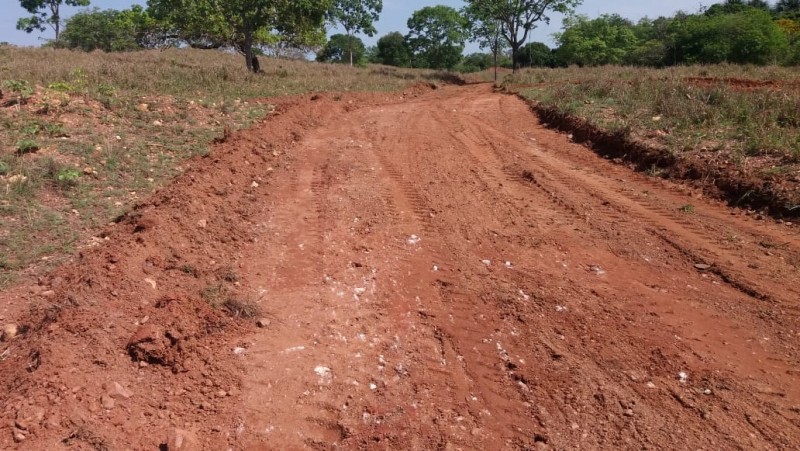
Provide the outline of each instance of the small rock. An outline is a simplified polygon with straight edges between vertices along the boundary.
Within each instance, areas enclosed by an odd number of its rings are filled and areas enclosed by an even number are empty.
[[[41,293],[41,296],[47,298],[53,298],[55,295],[56,294],[54,290],[46,290]]]
[[[258,182],[254,181],[251,183],[251,187],[255,188],[259,187],[259,186]]]
[[[162,448],[168,451],[201,451],[202,449],[200,442],[195,434],[185,430],[174,428],[167,433],[165,444]]]
[[[109,396],[116,399],[127,399],[131,398],[134,394],[131,390],[127,389],[117,382],[113,382],[113,383],[109,392]]]
[[[491,264],[491,260],[486,259],[481,261],[483,265],[490,266]]]
[[[242,347],[237,347],[233,349],[234,356],[235,355],[244,355],[246,351],[246,349]]]
[[[678,373],[678,375],[679,381],[682,383],[686,383],[688,380],[688,373],[682,371]]]
[[[104,409],[109,410],[113,409],[115,406],[115,400],[109,396],[107,395],[103,395],[100,400],[101,404]]]
[[[2,341],[9,341],[17,336],[19,332],[19,327],[15,324],[11,323],[6,325],[3,329],[2,337]]]
[[[654,389],[658,387],[653,383],[653,382],[649,382],[645,385],[650,389]]]
[[[623,411],[623,415],[627,417],[633,417],[634,415],[634,411],[631,409],[626,409]]]
[[[157,285],[156,281],[150,278],[147,278],[143,280],[153,288],[151,289],[156,289]]]
[[[93,175],[95,172],[94,168],[90,167],[86,166],[88,167],[83,168],[83,173],[86,175]]]
[[[710,389],[706,389],[702,392],[706,395],[712,395],[713,393],[714,392]]]
[[[206,228],[207,226],[207,221],[206,219],[202,219],[197,222],[198,227],[202,228]]]
[[[331,383],[332,376],[332,372],[330,368],[323,366],[318,366],[313,370],[319,378],[319,383],[327,385]]]
[[[26,435],[20,430],[14,427],[13,432],[13,437],[14,441],[19,443],[20,442],[24,441],[26,439]]]
[[[163,125],[162,121],[158,120],[154,120],[152,124],[152,125],[157,126],[161,126]]]
[[[271,320],[266,318],[260,318],[256,323],[256,325],[260,328],[268,328],[271,324]]]
[[[223,390],[219,390],[216,394],[217,397],[222,398],[226,397],[227,395],[227,393]]]
[[[713,266],[706,264],[699,263],[694,265],[695,268],[702,271],[706,271],[710,269]]]
[[[146,103],[142,103],[137,105],[136,109],[141,112],[148,112],[149,110],[149,105]]]

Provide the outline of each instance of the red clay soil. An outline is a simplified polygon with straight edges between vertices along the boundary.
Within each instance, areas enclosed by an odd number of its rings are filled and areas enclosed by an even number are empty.
[[[18,337],[1,344],[0,449],[266,450],[280,449],[790,449],[800,443],[800,244],[796,226],[752,218],[676,184],[648,177],[612,163],[538,123],[523,100],[492,92],[490,85],[471,85],[398,95],[320,96],[281,100],[273,117],[217,146],[210,157],[196,160],[184,175],[103,233],[105,240],[34,286],[22,286],[0,294],[0,306],[16,306],[6,318],[26,326]],[[261,306],[264,328],[255,328],[255,319],[233,319],[208,305],[228,300]]]

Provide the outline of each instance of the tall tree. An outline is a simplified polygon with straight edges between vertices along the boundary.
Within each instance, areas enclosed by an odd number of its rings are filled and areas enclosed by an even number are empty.
[[[378,20],[383,6],[382,0],[334,0],[333,5],[329,13],[329,18],[332,22],[340,24],[345,31],[348,38],[348,51],[350,59],[350,65],[353,66],[353,38],[355,33],[363,33],[371,37],[377,32],[373,23]]]
[[[480,7],[484,4],[476,2],[469,4],[464,8],[463,13],[468,22],[471,36],[473,41],[477,43],[481,49],[492,51],[494,70],[494,78],[497,82],[498,75],[497,71],[499,54],[507,48],[507,43],[503,36],[503,22],[489,14],[485,14]]]
[[[154,17],[167,23],[190,45],[212,47],[232,46],[244,55],[248,70],[255,70],[253,63],[254,49],[259,45],[272,43],[280,39],[306,45],[310,39],[319,39],[325,16],[331,7],[331,0],[148,0],[148,9]]]
[[[460,61],[465,42],[468,37],[467,24],[465,19],[455,8],[440,5],[438,6],[426,7],[414,12],[407,24],[410,31],[406,37],[407,44],[412,53],[415,66],[439,69],[451,69]]]
[[[518,65],[518,51],[527,40],[531,32],[539,22],[549,23],[549,13],[554,12],[567,14],[573,11],[576,6],[580,4],[583,0],[466,0],[469,8],[473,8],[485,18],[494,18],[502,23],[502,34],[511,48],[513,65],[515,71]]]
[[[32,16],[19,19],[17,23],[17,29],[30,33],[37,30],[44,32],[48,26],[54,30],[55,34],[55,41],[59,42],[61,31],[61,14],[60,9],[63,3],[69,6],[88,6],[91,0],[20,0],[20,6]]]

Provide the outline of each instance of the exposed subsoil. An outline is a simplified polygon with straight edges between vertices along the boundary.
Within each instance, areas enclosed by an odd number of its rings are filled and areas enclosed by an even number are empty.
[[[606,160],[539,123],[522,99],[492,92],[490,84],[436,89],[421,87],[403,95],[319,95],[277,100],[277,112],[259,126],[232,136],[206,158],[195,160],[184,175],[102,233],[103,241],[42,281],[0,293],[0,302],[23,327],[19,336],[1,344],[0,449],[303,449],[790,449],[800,443],[800,246],[796,226],[756,220],[684,186],[646,176]],[[260,306],[263,328],[255,328],[255,318],[231,318],[223,312],[227,305]]]

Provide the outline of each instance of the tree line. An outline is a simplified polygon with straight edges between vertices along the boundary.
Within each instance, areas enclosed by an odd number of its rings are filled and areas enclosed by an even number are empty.
[[[32,14],[18,21],[18,28],[29,32],[53,27],[55,38],[49,45],[84,50],[122,51],[179,46],[209,49],[232,48],[243,55],[248,69],[258,71],[256,54],[303,57],[313,51],[319,61],[353,64],[378,63],[392,66],[475,71],[499,65],[512,68],[525,67],[589,66],[618,64],[660,67],[683,64],[739,63],[800,65],[800,0],[778,0],[774,5],[762,0],[726,0],[695,13],[679,12],[670,17],[644,18],[636,23],[617,14],[605,14],[593,19],[572,13],[581,0],[465,0],[463,9],[440,5],[424,7],[414,12],[407,22],[408,33],[392,32],[379,38],[376,45],[368,48],[357,35],[374,36],[383,5],[381,0],[148,0],[146,7],[136,5],[123,10],[89,8],[72,16],[61,26],[60,5],[89,6],[89,0],[19,0],[22,7]],[[529,42],[530,33],[541,23],[548,23],[553,12],[566,14],[562,31],[554,35],[555,49],[540,42]],[[485,53],[462,55],[467,42],[476,42]],[[333,25],[345,32],[326,38],[327,27]]]

